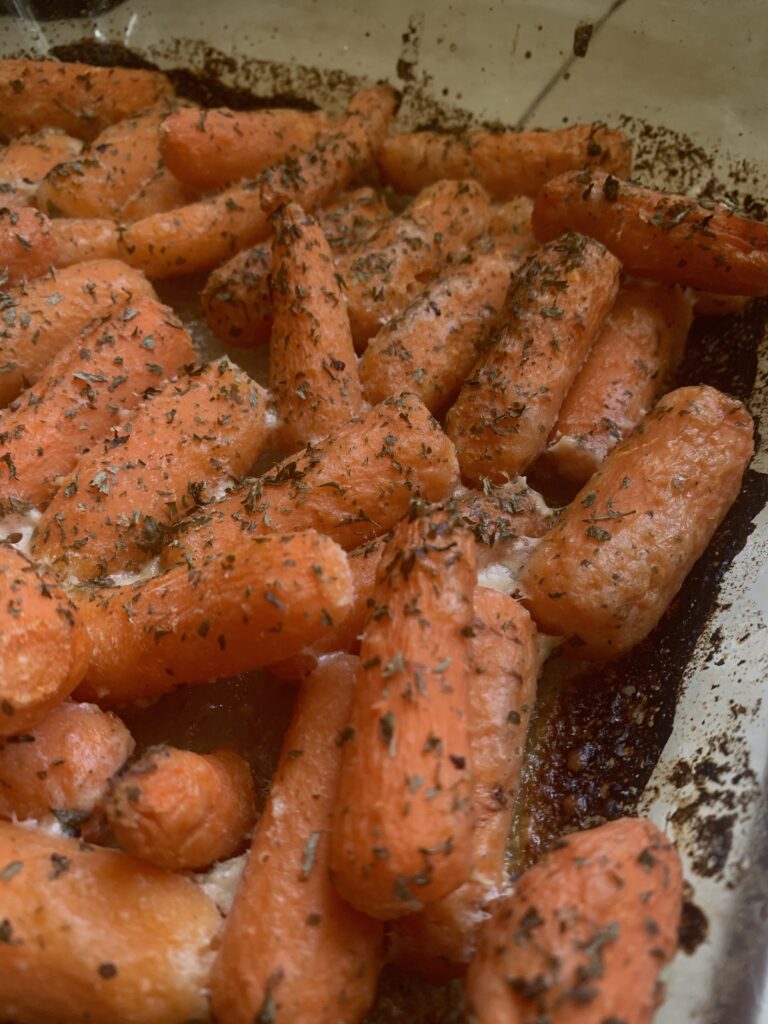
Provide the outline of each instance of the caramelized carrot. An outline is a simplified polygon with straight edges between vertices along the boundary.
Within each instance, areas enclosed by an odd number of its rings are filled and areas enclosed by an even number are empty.
[[[675,955],[682,902],[682,877],[679,857],[673,845],[649,820],[625,818],[562,839],[558,846],[518,880],[514,893],[499,904],[482,930],[478,951],[469,971],[467,986],[471,1013],[478,1024],[513,1024],[546,1020],[556,1024],[593,1024],[620,1020],[629,1024],[650,1024],[659,1000],[658,973]]]
[[[288,204],[279,208],[274,215],[273,266],[270,280],[274,311],[270,345],[270,387],[280,420],[279,433],[284,448],[294,449],[323,437],[359,413],[362,405],[362,394],[348,316],[337,278],[331,250],[320,226],[296,204]]]
[[[91,662],[78,694],[83,699],[97,698],[112,703],[159,695],[183,684],[197,683],[254,669],[296,652],[342,620],[351,608],[353,597],[352,581],[344,552],[332,541],[311,530],[302,533],[256,538],[193,570],[181,565],[153,579],[127,586],[82,594],[79,608],[93,646]]]
[[[597,239],[616,255],[628,272],[656,280],[730,295],[753,296],[768,293],[768,225],[737,215],[729,207],[706,200],[657,191],[630,183],[600,172],[586,172],[562,175],[547,184],[537,198],[532,221],[536,235],[545,241],[558,236],[567,230],[577,230]]]
[[[107,820],[120,846],[133,856],[172,870],[199,869],[239,853],[256,820],[255,788],[249,765],[234,750],[224,749],[208,754],[200,754],[163,745],[149,749],[114,781],[105,808]]]
[[[30,731],[0,742],[0,817],[41,820],[52,814],[70,834],[75,834],[107,794],[110,778],[121,769],[133,752],[135,743],[123,722],[114,715],[90,704],[66,701],[51,709]]]
[[[56,243],[47,217],[32,207],[0,208],[0,273],[4,284],[17,285],[25,280],[40,277],[56,262]]]
[[[220,1024],[245,1024],[270,1019],[288,1024],[358,1024],[373,1002],[380,965],[381,925],[354,910],[338,897],[328,876],[332,821],[358,660],[342,655],[326,660],[305,683],[299,695],[263,815],[255,833],[246,869],[225,927],[213,975],[213,1010]]]
[[[51,221],[50,226],[56,249],[55,258],[55,265],[60,268],[87,261],[107,259],[114,260],[118,258],[119,227],[115,221],[102,218],[60,218]]]
[[[168,529],[204,500],[204,487],[244,474],[261,451],[266,437],[266,407],[264,390],[224,357],[219,362],[195,369],[163,385],[155,395],[146,398],[113,436],[83,455],[42,516],[32,542],[35,557],[81,579],[101,578],[117,570],[136,571],[163,546]]]
[[[457,447],[463,478],[475,485],[485,476],[497,483],[525,471],[545,445],[566,394],[605,321],[618,291],[619,263],[599,244],[580,235],[570,234],[537,250],[524,265],[509,291],[496,340],[479,361],[447,417],[446,428]]]
[[[456,509],[466,527],[471,530],[477,543],[493,551],[496,546],[519,537],[537,538],[545,534],[552,526],[557,515],[548,508],[541,496],[526,484],[524,477],[497,486],[488,480],[483,480],[483,491],[467,489],[457,494],[455,498]]]
[[[361,644],[361,659],[335,809],[331,861],[333,879],[342,897],[372,916],[385,919],[402,917],[440,899],[466,881],[471,867],[472,791],[468,712],[468,641],[473,617],[472,600],[476,577],[474,543],[451,514],[417,510],[395,526],[377,571],[372,612]]]
[[[55,165],[73,159],[82,151],[82,142],[57,130],[44,130],[36,134],[16,138],[0,150],[0,198],[2,205],[25,206],[33,203],[35,194],[40,182]]]
[[[0,954],[0,1018],[26,1024],[129,1021],[133,1024],[177,1024],[207,1018],[207,984],[221,918],[212,900],[190,879],[141,863],[122,853],[85,845],[75,840],[0,821],[0,906],[2,910]]]
[[[564,400],[541,461],[541,466],[565,479],[582,484],[597,470],[610,450],[635,427],[663,391],[668,380],[680,361],[692,318],[690,302],[680,288],[634,282],[623,286],[598,338]]]
[[[389,135],[377,153],[379,165],[386,182],[402,192],[414,193],[440,179],[473,179],[481,183],[495,198],[508,199],[521,195],[535,196],[550,178],[565,171],[591,166],[624,175],[629,173],[631,161],[631,143],[623,133],[600,125],[582,124],[555,131],[499,131],[477,130],[460,137],[428,131]]]
[[[681,388],[665,396],[643,420],[634,433],[610,453],[602,467],[581,491],[522,568],[520,582],[527,596],[526,603],[540,628],[567,638],[566,651],[581,659],[601,661],[619,656],[639,643],[655,626],[740,491],[742,476],[753,452],[752,421],[742,404],[708,386]]]

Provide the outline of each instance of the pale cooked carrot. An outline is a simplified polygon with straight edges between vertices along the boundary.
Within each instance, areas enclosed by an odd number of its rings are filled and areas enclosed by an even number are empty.
[[[679,287],[630,282],[623,285],[599,336],[567,394],[540,460],[541,468],[581,485],[597,470],[611,449],[634,428],[662,392],[681,359],[692,316],[690,301]]]
[[[353,604],[353,586],[345,553],[332,541],[311,530],[300,533],[256,538],[193,570],[181,565],[152,580],[83,594],[79,597],[81,614],[93,646],[90,665],[78,692],[79,697],[113,703],[163,694],[182,684],[198,683],[263,666],[298,651],[344,618]]]
[[[91,647],[86,631],[75,606],[50,575],[44,573],[14,548],[2,545],[0,549],[0,738],[23,733],[43,719],[48,712],[70,694],[82,679],[88,664]]]
[[[21,58],[0,60],[0,135],[9,138],[47,128],[57,128],[79,139],[92,140],[106,127],[155,104],[173,93],[172,86],[164,74],[154,71],[94,66],[82,63],[66,63],[50,60],[31,60]]]
[[[332,876],[341,896],[373,917],[388,919],[409,915],[447,895],[469,878],[472,853],[472,774],[468,709],[469,651],[476,572],[474,544],[456,517],[446,512],[418,509],[395,526],[377,570],[373,609],[361,643],[361,659],[335,807],[331,860]]]
[[[509,245],[529,246],[535,246],[536,242],[533,232],[532,219],[533,203],[530,198],[523,196],[518,196],[503,203],[494,206],[489,227],[490,234]]]
[[[533,217],[534,232],[543,241],[555,238],[567,230],[577,230],[597,239],[616,255],[628,272],[660,281],[728,295],[751,296],[768,293],[768,225],[738,215],[730,208],[709,200],[653,190],[601,172],[587,171],[562,175],[547,183],[536,200]]]
[[[213,901],[191,879],[142,863],[118,851],[102,849],[6,822],[0,822],[0,935],[0,1018],[31,1024],[130,1021],[134,1024],[175,1024],[207,1018],[208,1011],[207,986],[221,918]]]
[[[199,869],[239,853],[256,820],[255,787],[249,764],[233,750],[225,748],[206,755],[161,744],[147,750],[113,781],[105,806],[106,819],[121,847],[132,856],[172,870]]]
[[[245,872],[223,934],[213,974],[213,1010],[220,1024],[246,1024],[269,1019],[287,1024],[359,1024],[373,1002],[381,959],[382,926],[346,904],[336,893],[328,875],[332,821],[358,660],[341,654],[322,663],[301,689],[262,818],[255,833]]]
[[[15,286],[27,280],[37,278],[46,273],[56,260],[56,241],[51,231],[50,222],[44,214],[31,207],[16,208],[0,208],[0,277],[5,285]]]
[[[134,741],[124,723],[112,713],[102,711],[96,705],[65,701],[52,709],[34,726],[26,732],[0,742],[0,817],[43,820],[52,815],[69,834],[76,834],[107,794],[110,778],[122,768],[134,751]]]
[[[36,505],[49,501],[59,487],[61,479],[74,469],[81,455],[109,436],[113,442],[118,435],[111,433],[123,426],[125,413],[138,405],[145,391],[177,373],[185,365],[194,362],[196,355],[191,339],[171,310],[152,299],[139,299],[135,305],[96,323],[68,344],[51,360],[40,380],[0,413],[0,475],[4,498]]]
[[[565,171],[591,166],[624,175],[629,173],[631,162],[631,142],[622,132],[596,124],[583,124],[553,131],[474,130],[462,137],[428,131],[390,135],[384,140],[377,157],[384,179],[400,191],[414,193],[440,179],[474,179],[481,183],[495,198],[510,199],[520,195],[534,196],[549,179]]]
[[[694,316],[717,316],[734,315],[743,312],[749,301],[749,297],[734,295],[724,295],[712,292],[691,290],[690,295],[694,305]]]
[[[282,445],[289,451],[315,441],[343,426],[362,409],[362,392],[348,316],[337,277],[331,249],[319,224],[298,205],[292,203],[278,208],[273,217],[275,234],[273,240],[270,284],[273,306],[273,322],[271,331],[269,381],[279,420],[278,433]]]
[[[56,245],[55,262],[56,267],[61,268],[88,261],[105,259],[114,260],[118,259],[119,241],[119,227],[116,221],[105,218],[73,218],[56,218],[50,222],[51,232]]]
[[[682,874],[679,856],[674,846],[651,822],[643,819],[623,818],[587,831],[567,836],[517,881],[514,893],[496,906],[492,919],[482,928],[479,948],[468,974],[469,1012],[479,1024],[508,1024],[545,1019],[553,1024],[591,1024],[623,1021],[627,1024],[650,1024],[659,1002],[659,972],[675,955],[682,902]]]
[[[38,380],[53,357],[94,321],[109,315],[140,299],[156,297],[152,287],[141,273],[116,260],[97,260],[77,264],[36,279],[0,295],[2,322],[0,329],[0,407],[7,405],[24,389]]]
[[[244,475],[263,448],[267,436],[265,391],[225,357],[215,363],[191,369],[156,389],[111,436],[82,456],[50,503],[37,526],[32,547],[36,558],[82,580],[103,577],[117,571],[136,571],[163,546],[169,528],[207,498],[205,488]]]
[[[615,299],[619,281],[619,263],[602,245],[581,235],[568,234],[534,252],[520,271],[508,293],[495,342],[479,360],[447,416],[446,429],[456,445],[463,476],[469,483],[478,484],[485,476],[498,483],[524,472],[544,447],[566,394],[598,334]]]
[[[753,451],[753,420],[740,402],[706,386],[680,388],[663,397],[629,437],[609,454],[601,469],[586,484],[524,565],[519,580],[527,596],[525,601],[540,628],[566,638],[565,651],[578,658],[599,661],[616,657],[635,646],[654,628],[738,494],[742,477]]]
[[[35,194],[40,182],[53,167],[62,162],[74,159],[82,151],[82,142],[56,129],[45,129],[33,135],[26,135],[16,139],[0,149],[0,200],[3,205],[24,206],[33,204]]]

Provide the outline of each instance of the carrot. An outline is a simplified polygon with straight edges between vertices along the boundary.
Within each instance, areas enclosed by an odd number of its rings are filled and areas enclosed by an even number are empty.
[[[154,291],[142,274],[115,260],[96,260],[75,265],[34,280],[0,295],[0,307],[3,311],[0,333],[0,407],[7,405],[25,388],[39,379],[52,358],[85,328],[94,321],[109,315],[143,298],[154,298]]]
[[[542,467],[565,479],[582,484],[597,470],[610,450],[635,427],[665,388],[667,381],[679,364],[692,318],[690,302],[680,288],[634,282],[623,286],[598,338],[564,400],[541,461]]]
[[[177,1024],[207,1018],[207,983],[221,919],[213,901],[190,879],[141,863],[120,852],[85,845],[72,838],[58,836],[0,821],[0,905],[3,914],[0,923],[0,1018],[23,1024],[75,1024],[123,1021],[133,1024]]]
[[[164,121],[161,134],[161,152],[170,170],[181,180],[202,189],[218,189],[245,178],[252,178],[269,166],[315,146],[332,123],[323,112],[312,113],[289,109],[266,109],[251,111],[234,111],[226,108],[212,109],[188,108],[171,113]]]
[[[556,526],[544,537],[523,568],[519,582],[527,595],[526,603],[540,628],[567,638],[566,651],[583,660],[604,661],[618,656],[638,644],[655,626],[738,494],[742,477],[753,451],[752,420],[742,404],[708,386],[681,388],[665,396],[643,420],[634,433],[611,452],[601,468],[563,512]]]
[[[649,820],[625,818],[562,839],[558,846],[518,880],[514,894],[502,901],[482,930],[478,951],[468,973],[467,990],[472,1018],[480,1024],[514,1024],[546,1020],[556,1024],[591,1024],[622,1021],[628,1024],[650,1024],[659,1000],[659,971],[675,955],[682,902],[682,875],[679,857],[673,845]]]
[[[384,226],[366,242],[337,257],[336,266],[344,284],[353,336],[357,347],[361,348],[388,321],[407,306],[435,276],[445,260],[461,251],[469,241],[484,232],[490,218],[490,207],[487,194],[477,183],[440,181],[429,187],[415,199],[404,213]]]
[[[694,303],[693,310],[695,316],[721,316],[739,314],[743,311],[750,300],[747,296],[729,295],[724,295],[711,292],[706,292],[691,290],[690,297]]]
[[[51,709],[30,731],[0,742],[0,817],[41,820],[52,814],[70,834],[75,834],[107,794],[110,777],[121,769],[134,750],[134,741],[122,721],[111,713],[102,711],[94,705],[66,701]]]
[[[204,500],[204,487],[244,474],[261,451],[266,439],[266,413],[265,392],[225,357],[216,363],[193,369],[160,387],[155,395],[146,398],[114,435],[82,456],[51,502],[39,523],[32,543],[35,557],[81,579],[101,578],[117,570],[136,571],[163,546],[168,529]]]
[[[255,788],[249,765],[234,750],[224,749],[208,754],[200,754],[163,745],[149,749],[114,781],[106,805],[106,817],[120,846],[133,856],[172,870],[201,869],[218,860],[229,858],[239,852],[256,819]]]
[[[171,310],[152,299],[139,299],[136,304],[93,324],[70,342],[49,362],[41,379],[0,413],[0,478],[5,499],[37,505],[48,502],[58,489],[60,480],[74,469],[80,456],[110,435],[111,443],[120,435],[125,413],[138,405],[144,392],[196,359],[191,339]]]
[[[343,251],[365,241],[392,218],[392,214],[383,196],[370,187],[360,187],[341,195],[316,211],[316,216],[332,248],[336,251]]]
[[[299,651],[343,619],[352,606],[352,582],[344,552],[332,541],[310,530],[289,536],[275,535],[259,538],[193,570],[181,565],[158,577],[126,586],[82,594],[79,608],[93,646],[92,660],[78,692],[79,697],[112,703],[160,695],[182,684],[198,683],[254,669]]]
[[[570,229],[588,234],[607,246],[621,261],[628,272],[660,281],[729,295],[752,296],[768,293],[768,225],[735,214],[731,208],[707,200],[653,190],[598,172],[585,172],[562,175],[547,184],[537,198],[532,221],[536,235],[544,242]]]
[[[533,232],[532,220],[533,204],[532,200],[524,196],[519,196],[497,205],[493,209],[489,229],[491,235],[510,246],[535,247],[536,241]]]
[[[211,198],[137,221],[126,229],[121,238],[121,251],[127,262],[144,270],[152,278],[175,276],[216,266],[239,250],[266,239],[270,235],[269,213],[283,202],[294,200],[309,210],[323,204],[345,188],[372,160],[373,148],[385,130],[394,108],[394,98],[390,88],[382,86],[359,93],[353,100],[345,118],[313,148],[266,171],[258,178],[230,188]]]
[[[389,919],[411,914],[447,895],[468,879],[471,864],[472,792],[468,713],[468,637],[471,632],[476,567],[473,541],[450,513],[414,509],[412,515],[396,524],[377,571],[373,610],[362,641],[358,676],[335,809],[331,859],[332,877],[342,897],[374,917]]]
[[[14,286],[26,280],[41,277],[56,260],[56,246],[47,217],[32,207],[0,208],[0,274],[4,285]]]
[[[348,316],[337,279],[330,247],[318,223],[295,203],[279,207],[274,216],[273,265],[270,282],[274,310],[270,346],[270,385],[280,423],[278,430],[283,447],[292,450],[323,437],[359,413],[362,405],[362,394]]]
[[[497,486],[487,479],[483,480],[483,491],[464,489],[455,495],[455,505],[465,527],[471,530],[478,544],[493,550],[496,545],[521,537],[537,538],[544,535],[556,521],[556,514],[548,508],[541,496],[527,485],[523,477]]]
[[[2,205],[17,206],[26,206],[34,202],[34,197],[40,182],[55,165],[74,159],[82,149],[82,142],[54,129],[15,139],[0,150],[0,198]]]
[[[378,151],[379,166],[386,182],[402,192],[414,193],[440,179],[473,179],[479,182],[497,199],[510,199],[520,195],[535,196],[549,179],[560,173],[589,165],[622,175],[629,174],[631,159],[631,143],[623,133],[597,124],[582,124],[554,131],[475,130],[462,137],[427,131],[389,135]]]
[[[49,128],[59,129],[79,139],[92,140],[106,127],[149,107],[172,94],[172,88],[166,76],[159,72],[131,69],[98,67],[80,63],[65,63],[49,60],[5,59],[0,62],[0,136],[12,137]]]
[[[186,205],[192,199],[196,199],[197,195],[182,184],[164,165],[160,164],[151,176],[142,182],[120,210],[119,219],[124,223],[129,223],[147,218]]]
[[[619,274],[619,263],[599,244],[580,235],[570,234],[537,250],[526,262],[508,293],[495,342],[480,359],[447,416],[446,429],[457,447],[463,478],[475,485],[485,476],[497,483],[525,471],[545,445],[567,391],[596,338],[616,297]]]
[[[49,575],[45,574],[14,548],[1,545],[0,550],[0,737],[16,735],[24,732],[44,718],[47,713],[70,694],[84,676],[90,655],[90,643],[75,606]]]
[[[385,532],[405,514],[413,497],[436,502],[448,496],[457,484],[458,469],[452,444],[418,399],[408,394],[384,401],[326,439],[285,460],[270,473],[245,485],[182,526],[180,539],[163,553],[164,564],[217,557],[242,546],[249,535],[314,528],[350,550]]]
[[[104,259],[114,260],[118,258],[119,227],[115,221],[102,218],[59,218],[50,222],[51,232],[56,248],[55,263],[58,268],[68,267],[76,263]]]
[[[491,903],[511,888],[505,865],[507,840],[511,825],[521,771],[529,717],[535,700],[538,665],[536,630],[524,608],[508,596],[478,586],[474,596],[475,617],[471,645],[472,674],[469,689],[470,746],[474,778],[473,865],[471,879],[438,902],[397,923],[392,933],[394,960],[410,971],[439,982],[463,973],[473,956],[480,924],[488,917]]]

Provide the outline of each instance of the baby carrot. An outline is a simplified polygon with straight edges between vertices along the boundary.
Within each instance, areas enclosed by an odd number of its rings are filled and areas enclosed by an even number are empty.
[[[96,260],[75,265],[46,275],[0,295],[0,307],[3,311],[0,333],[0,407],[7,405],[25,388],[39,379],[50,360],[92,322],[109,315],[140,299],[155,297],[151,285],[141,273],[116,260]]]
[[[172,95],[172,88],[166,76],[159,72],[133,69],[98,67],[80,63],[65,63],[49,60],[6,59],[0,61],[0,136],[13,137],[47,128],[57,128],[79,139],[92,140],[105,128]]]
[[[496,546],[519,537],[537,538],[545,534],[555,522],[556,515],[545,503],[541,495],[527,485],[524,478],[520,478],[497,486],[487,479],[483,479],[483,491],[465,489],[455,494],[456,509],[466,527],[471,530],[477,543],[492,551]]]
[[[0,817],[43,820],[52,814],[69,833],[76,833],[107,794],[110,778],[121,769],[133,752],[135,743],[123,722],[112,713],[101,711],[96,705],[65,701],[52,709],[29,731],[0,742]]]
[[[77,1024],[122,1021],[134,1024],[179,1024],[208,1018],[207,985],[221,918],[214,903],[193,880],[137,861],[119,851],[100,849],[69,838],[0,821],[0,905],[2,909],[0,953],[0,1018],[23,1024]]]
[[[738,314],[742,312],[749,301],[749,297],[734,295],[724,295],[712,292],[706,292],[690,290],[689,294],[693,304],[694,316],[720,316]]]
[[[682,902],[682,875],[679,857],[673,845],[649,820],[625,818],[561,839],[556,847],[517,881],[514,893],[498,904],[491,919],[482,927],[478,951],[468,973],[467,990],[472,1018],[480,1024],[511,1024],[546,1020],[556,1024],[592,1024],[623,1021],[627,1024],[650,1024],[659,1001],[658,973],[675,955]]]
[[[417,509],[395,526],[377,571],[373,609],[363,637],[348,740],[343,745],[342,773],[335,808],[331,858],[332,876],[341,896],[375,918],[400,918],[444,897],[468,879],[471,864],[472,791],[468,712],[468,638],[471,633],[476,566],[473,540],[450,513]]]
[[[50,362],[40,380],[0,413],[0,479],[5,497],[36,505],[44,504],[57,492],[61,479],[74,469],[80,456],[111,434],[123,426],[125,412],[138,406],[144,392],[195,360],[195,350],[190,337],[170,309],[151,299],[140,299],[136,305],[97,322],[66,345]]]
[[[536,243],[532,223],[533,201],[527,197],[519,196],[493,207],[489,230],[490,234],[510,246],[515,245],[522,247],[534,247]]]
[[[83,699],[97,698],[110,703],[161,695],[183,684],[199,683],[257,668],[297,652],[343,619],[350,609],[354,595],[345,553],[332,541],[311,530],[301,533],[256,538],[193,570],[181,565],[155,578],[127,586],[82,593],[80,610],[94,648],[90,665],[78,694]]]
[[[602,661],[619,656],[636,645],[654,628],[739,492],[742,477],[753,451],[752,420],[742,404],[708,386],[679,388],[664,397],[626,440],[611,452],[601,468],[563,512],[554,528],[542,539],[521,572],[520,583],[527,596],[526,603],[540,628],[567,638],[566,651],[579,659]]]
[[[292,450],[323,437],[359,413],[362,405],[362,394],[348,316],[341,292],[330,247],[318,223],[294,203],[279,207],[274,216],[273,265],[270,280],[273,305],[273,320],[270,345],[270,387],[281,422],[278,429],[283,447]]]
[[[366,240],[392,218],[392,214],[383,196],[370,187],[361,187],[342,194],[315,212],[316,216],[332,248],[337,251],[342,251]]]
[[[55,243],[55,265],[60,268],[87,261],[107,259],[114,260],[118,259],[119,239],[119,227],[115,221],[103,218],[59,218],[50,221],[51,233]]]
[[[136,571],[163,546],[168,529],[204,500],[205,486],[245,474],[261,450],[266,438],[266,407],[264,390],[225,357],[216,363],[193,369],[165,384],[142,402],[114,434],[82,456],[42,516],[33,539],[35,557],[81,579],[101,578],[117,570]]]
[[[679,287],[631,282],[623,286],[599,336],[565,398],[541,461],[542,466],[565,479],[582,484],[597,470],[610,450],[635,427],[665,388],[666,383],[680,361],[692,318],[690,301]]]
[[[0,273],[4,285],[14,286],[26,280],[40,277],[56,262],[56,243],[47,217],[32,207],[0,208]]]
[[[447,432],[457,446],[463,478],[475,485],[485,476],[497,483],[525,471],[543,448],[567,392],[597,336],[614,301],[618,289],[619,265],[616,259],[599,244],[581,235],[568,234],[536,251],[525,264],[509,290],[495,342],[479,360],[471,377],[466,381],[446,420]]]
[[[509,199],[520,195],[535,196],[549,179],[566,171],[591,166],[624,175],[629,173],[631,161],[631,143],[623,133],[600,125],[581,124],[555,131],[473,131],[462,137],[427,131],[389,135],[380,147],[377,158],[385,181],[402,192],[414,193],[440,179],[474,179],[483,185],[495,199]]]
[[[730,295],[753,296],[768,293],[768,225],[737,215],[728,207],[708,200],[657,191],[621,180],[609,174],[587,171],[562,175],[548,183],[536,199],[532,223],[536,234],[544,242],[569,230],[581,231],[600,241],[620,259],[626,271],[656,280]]]
[[[149,749],[113,782],[105,807],[106,818],[120,846],[131,855],[172,870],[199,869],[239,853],[256,820],[255,788],[249,765],[234,750],[224,749],[208,754],[200,754],[163,745]]]
[[[159,213],[173,210],[185,205],[198,195],[178,181],[164,165],[160,163],[152,175],[142,182],[121,208],[119,218],[122,223],[129,223],[147,218]]]
[[[83,677],[89,660],[91,645],[75,606],[49,575],[43,573],[16,549],[2,545],[0,549],[0,738],[24,733],[71,693]]]
[[[261,821],[256,829],[246,869],[224,930],[218,958],[214,967],[212,993],[213,1009],[219,1024],[243,1024],[271,1020],[287,1024],[359,1024],[373,1001],[380,964],[381,925],[353,909],[338,897],[328,876],[332,821],[358,661],[342,654],[322,662],[301,689]]]
[[[74,159],[82,151],[82,142],[57,130],[44,130],[36,134],[23,136],[14,140],[0,150],[0,200],[2,205],[25,206],[32,203],[40,182],[56,164]]]

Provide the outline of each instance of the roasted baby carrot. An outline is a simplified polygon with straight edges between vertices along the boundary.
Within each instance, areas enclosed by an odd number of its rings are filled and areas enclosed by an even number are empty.
[[[123,436],[125,413],[138,405],[144,392],[177,373],[186,364],[191,364],[197,358],[191,339],[171,310],[152,299],[139,299],[136,304],[95,323],[70,342],[48,364],[40,380],[0,413],[0,476],[4,497],[35,505],[47,503],[59,487],[61,480],[74,469],[81,455],[110,436],[108,444]]]
[[[207,985],[221,918],[215,904],[193,880],[137,861],[118,851],[102,849],[6,822],[0,822],[0,903],[2,909],[0,953],[0,1018],[24,1024],[130,1021],[134,1024],[176,1024],[208,1018]]]
[[[164,165],[160,164],[151,176],[143,181],[121,208],[119,218],[122,223],[129,223],[147,218],[159,213],[173,210],[197,198],[197,194],[181,183]]]
[[[454,514],[416,508],[395,527],[377,570],[373,609],[361,645],[361,664],[354,695],[348,737],[343,746],[342,774],[335,806],[331,859],[332,875],[341,896],[373,917],[388,919],[406,916],[443,897],[469,879],[472,853],[472,784],[468,705],[468,638],[471,633],[476,572],[474,544]]]
[[[692,317],[690,301],[680,288],[632,281],[622,287],[599,336],[565,398],[541,461],[541,466],[565,479],[582,484],[597,470],[610,450],[635,427],[662,392],[681,359]]]
[[[135,742],[120,718],[91,704],[65,701],[52,709],[29,731],[0,742],[0,817],[43,820],[52,814],[67,832],[75,835],[107,794],[110,778],[121,769],[133,752]]]
[[[199,869],[239,853],[256,820],[255,788],[249,765],[232,749],[223,749],[205,755],[163,745],[151,748],[114,780],[105,807],[106,818],[120,846],[131,855],[172,870]]]
[[[96,260],[75,265],[46,275],[0,295],[0,308],[3,312],[0,333],[0,407],[7,405],[25,388],[37,381],[52,358],[94,320],[108,316],[141,299],[155,297],[151,285],[141,273],[116,260]]]
[[[561,839],[556,847],[517,881],[514,893],[495,907],[493,917],[482,928],[478,951],[468,973],[467,989],[472,1019],[481,1024],[515,1024],[546,1020],[556,1024],[604,1024],[621,1021],[630,1024],[649,1024],[659,1003],[658,973],[675,955],[682,902],[682,872],[676,848],[649,820],[625,818]]]
[[[288,1024],[359,1024],[373,1002],[381,959],[381,925],[350,907],[338,897],[328,875],[332,823],[358,660],[340,654],[323,662],[306,682],[300,692],[263,815],[255,833],[246,869],[225,927],[213,975],[213,1009],[219,1024],[248,1024],[269,1019]]]
[[[74,604],[49,575],[45,574],[16,549],[2,545],[0,549],[0,738],[26,732],[72,692],[84,676],[90,655],[90,642]]]
[[[164,74],[154,71],[95,66],[79,63],[65,63],[49,60],[5,59],[0,62],[0,134],[8,138],[49,128],[59,129],[77,138],[91,141],[106,127],[155,104],[172,94],[172,87]]]
[[[104,218],[58,218],[50,222],[51,231],[55,244],[55,265],[60,268],[87,261],[107,259],[114,260],[118,259],[119,226],[115,221]]]
[[[41,277],[56,261],[56,243],[47,217],[32,207],[0,208],[0,276],[4,284],[14,286],[26,280]]]
[[[481,183],[495,198],[510,199],[520,195],[535,196],[549,179],[566,171],[590,166],[623,175],[629,174],[631,162],[631,142],[622,132],[599,125],[582,124],[555,131],[472,131],[463,137],[427,131],[390,135],[384,140],[377,157],[381,171],[386,181],[401,192],[414,193],[440,179],[473,179]]]
[[[721,316],[737,314],[741,313],[749,301],[749,297],[734,295],[724,295],[711,292],[706,292],[691,290],[689,294],[693,304],[694,316]]]
[[[446,430],[456,445],[463,477],[476,486],[485,476],[498,483],[524,472],[544,447],[567,392],[602,327],[614,301],[619,283],[619,263],[603,246],[583,236],[570,233],[536,251],[523,266],[509,290],[494,343],[480,359],[447,417]]]
[[[534,232],[544,242],[569,230],[580,231],[602,242],[622,263],[626,271],[656,280],[730,295],[753,296],[768,293],[768,225],[738,215],[729,207],[704,199],[663,192],[636,185],[604,173],[587,171],[562,175],[547,183],[536,200],[533,217]]]
[[[110,437],[83,455],[54,497],[38,524],[33,542],[34,557],[82,580],[100,578],[116,571],[136,571],[163,546],[168,529],[206,499],[205,487],[244,475],[262,449],[267,435],[265,391],[225,357],[215,363],[192,369],[161,386],[154,395],[148,396]]]
[[[0,201],[2,205],[19,206],[30,205],[41,181],[53,167],[60,163],[74,159],[82,149],[82,142],[62,132],[52,129],[15,139],[0,150]]]
[[[392,218],[392,214],[382,194],[369,187],[361,187],[345,193],[316,211],[316,216],[332,248],[336,251],[342,251],[366,240]]]
[[[270,284],[273,306],[273,322],[271,331],[269,381],[280,423],[278,429],[282,445],[290,451],[320,439],[345,424],[361,411],[362,393],[348,315],[337,277],[331,249],[319,224],[297,204],[287,204],[275,211]]]
[[[742,477],[753,451],[753,420],[740,402],[708,386],[680,388],[663,397],[633,433],[609,454],[602,467],[582,489],[524,565],[519,579],[534,619],[542,630],[568,638],[564,650],[581,659],[601,661],[619,656],[636,645],[653,629],[740,491]]]
[[[353,587],[345,553],[332,541],[311,530],[301,533],[254,538],[193,570],[181,565],[158,577],[127,586],[83,593],[79,608],[93,645],[91,663],[78,693],[82,699],[97,698],[112,703],[159,695],[180,685],[207,681],[253,669],[297,652],[343,619],[353,605]]]
[[[473,956],[481,923],[489,916],[490,904],[511,888],[505,865],[507,844],[522,765],[528,722],[535,698],[538,664],[536,630],[526,610],[510,597],[479,586],[475,591],[469,698],[470,743],[474,784],[473,807],[474,817],[472,874],[469,881],[419,913],[398,922],[392,932],[393,958],[408,970],[438,982],[463,973]]]
[[[546,504],[540,494],[527,485],[524,478],[520,478],[497,486],[485,478],[482,491],[462,488],[455,496],[456,509],[466,527],[471,530],[477,543],[492,551],[496,546],[519,537],[537,538],[545,534],[555,522],[556,514]]]
[[[533,232],[532,220],[533,204],[532,200],[524,196],[520,196],[497,205],[493,208],[489,228],[490,234],[508,246],[535,247],[536,241]]]

